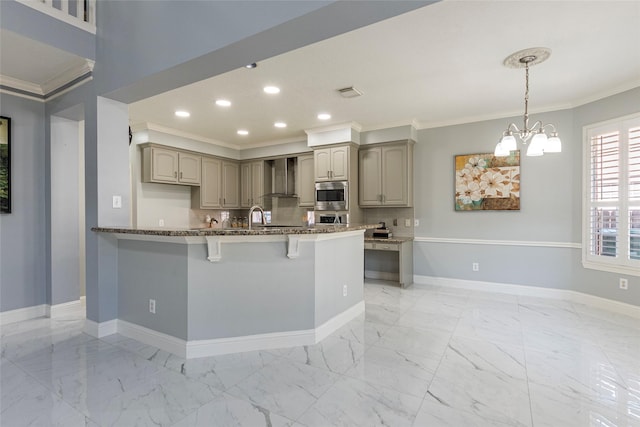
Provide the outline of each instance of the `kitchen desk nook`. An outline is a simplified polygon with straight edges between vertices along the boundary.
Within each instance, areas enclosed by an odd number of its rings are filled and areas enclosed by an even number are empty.
[[[187,358],[203,357],[218,354],[311,344],[317,343],[364,311],[363,290],[363,271],[364,231],[376,225],[350,226],[286,227],[247,229],[144,229],[96,227],[91,231],[109,234],[118,249],[118,310],[117,331],[121,334]]]

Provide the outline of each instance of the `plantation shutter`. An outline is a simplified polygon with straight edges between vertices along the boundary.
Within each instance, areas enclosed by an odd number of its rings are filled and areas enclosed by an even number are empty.
[[[613,121],[586,128],[584,175],[585,180],[583,234],[583,266],[611,272],[640,276],[640,113]]]
[[[593,136],[590,141],[591,152],[590,179],[591,186],[590,221],[590,254],[595,255],[614,257],[618,257],[618,239],[620,212],[619,200],[620,186],[620,135],[618,131]]]
[[[628,237],[629,247],[628,249],[629,259],[640,260],[640,127],[635,127],[628,130],[628,201],[629,205],[628,230]]]

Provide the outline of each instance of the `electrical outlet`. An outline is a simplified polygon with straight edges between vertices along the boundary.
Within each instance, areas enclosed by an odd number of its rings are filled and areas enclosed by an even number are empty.
[[[149,302],[149,312],[155,314],[156,312],[156,300],[154,299],[150,299]]]
[[[162,227],[165,225],[164,220],[165,219],[159,219],[159,226]]]
[[[415,219],[414,222],[414,227],[418,227],[420,222],[419,223],[419,219]]]
[[[393,226],[397,226],[398,225],[398,221],[397,219],[393,219]]]
[[[347,285],[343,285],[343,296],[346,297],[348,293],[348,289]]]
[[[112,198],[112,206],[114,209],[118,209],[122,208],[122,197],[118,195],[114,195]]]
[[[479,263],[475,262],[473,263],[472,264],[472,270],[475,272],[479,271]]]
[[[405,219],[405,227],[411,227],[411,219]]]
[[[623,290],[628,290],[628,279],[622,278],[620,278],[619,281],[619,288]]]

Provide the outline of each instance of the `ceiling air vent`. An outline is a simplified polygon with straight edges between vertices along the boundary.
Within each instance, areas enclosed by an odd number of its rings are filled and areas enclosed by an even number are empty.
[[[350,87],[349,87],[338,89],[338,91],[342,97],[347,98],[352,98],[361,96],[363,94],[352,86]]]

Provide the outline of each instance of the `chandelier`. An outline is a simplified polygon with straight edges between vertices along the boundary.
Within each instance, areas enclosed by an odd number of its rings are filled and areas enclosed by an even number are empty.
[[[503,63],[506,67],[515,68],[525,68],[525,76],[524,119],[523,128],[519,129],[514,123],[510,123],[496,146],[494,156],[508,156],[510,152],[517,149],[516,136],[518,136],[523,144],[529,144],[526,154],[528,156],[540,156],[546,153],[556,153],[561,152],[561,141],[553,124],[544,124],[539,120],[534,123],[530,127],[529,122],[528,106],[529,94],[529,68],[534,65],[544,62],[549,57],[551,53],[550,49],[537,47],[519,51],[507,57]],[[549,132],[547,136],[547,128]]]

